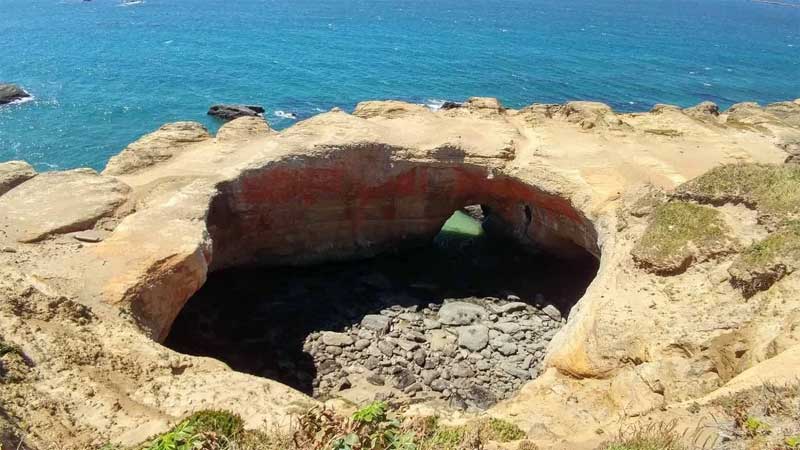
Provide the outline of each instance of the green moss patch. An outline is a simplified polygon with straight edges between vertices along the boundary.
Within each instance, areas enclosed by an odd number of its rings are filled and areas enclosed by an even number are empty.
[[[745,296],[749,297],[760,291],[768,290],[773,284],[800,267],[800,221],[794,221],[788,223],[762,240],[751,245],[740,254],[729,269],[732,284],[741,290]]]
[[[657,206],[652,215],[651,220],[643,235],[632,251],[635,261],[643,267],[652,272],[666,275],[682,272],[695,261],[701,261],[730,252],[737,247],[730,229],[724,221],[720,212],[712,208],[679,201],[675,201]]]
[[[778,224],[783,221],[800,218],[800,165],[772,165],[747,163],[745,164],[731,164],[719,166],[679,187],[675,195],[679,198],[692,200],[705,204],[720,205],[728,203],[743,204],[760,212],[762,222],[769,224]]]

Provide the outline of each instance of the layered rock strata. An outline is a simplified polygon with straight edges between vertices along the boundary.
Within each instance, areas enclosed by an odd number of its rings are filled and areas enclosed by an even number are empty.
[[[0,195],[1,338],[19,347],[24,360],[14,381],[4,383],[0,398],[7,415],[26,428],[32,444],[81,448],[110,438],[130,444],[166,427],[168,422],[192,410],[209,407],[239,411],[251,427],[285,424],[292,411],[312,400],[278,383],[237,373],[212,360],[179,355],[161,346],[176,315],[212,270],[249,265],[297,265],[365,257],[429,240],[454,210],[472,204],[486,204],[497,221],[494,229],[525,247],[540,248],[567,258],[579,248],[601,258],[598,275],[547,349],[543,373],[515,396],[491,409],[490,414],[510,418],[551,448],[580,448],[597,428],[703,397],[727,385],[742,387],[740,373],[754,379],[751,371],[796,347],[798,274],[793,272],[747,300],[728,282],[726,255],[691,267],[678,276],[666,277],[639,269],[630,253],[648,225],[649,215],[632,214],[648,183],[666,192],[722,163],[751,162],[778,164],[796,160],[798,101],[771,105],[740,104],[720,113],[709,104],[688,110],[664,107],[649,113],[619,114],[602,104],[535,105],[519,110],[506,110],[495,99],[471,99],[461,107],[435,112],[396,102],[361,104],[352,115],[339,111],[321,114],[278,133],[246,132],[246,139],[213,139],[199,124],[175,123],[140,139],[111,160],[102,175],[85,170],[39,174]],[[715,205],[743,245],[764,237],[766,231],[747,207]],[[98,242],[78,241],[74,233],[97,231]],[[771,369],[760,380],[781,374]]]

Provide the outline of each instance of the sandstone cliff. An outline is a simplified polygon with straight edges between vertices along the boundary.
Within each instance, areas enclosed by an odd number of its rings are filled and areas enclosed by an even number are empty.
[[[595,430],[649,414],[685,417],[685,401],[703,401],[721,390],[741,390],[768,379],[785,379],[790,367],[773,362],[798,351],[800,274],[788,269],[764,288],[745,293],[728,270],[742,250],[778,230],[780,223],[760,220],[772,203],[708,197],[698,187],[674,189],[722,164],[751,163],[788,167],[796,160],[800,138],[800,100],[770,105],[741,104],[721,113],[712,103],[683,110],[662,104],[647,113],[619,114],[602,104],[582,102],[507,110],[494,99],[474,98],[461,107],[435,112],[403,102],[365,102],[352,113],[326,112],[278,133],[255,117],[232,120],[213,139],[202,126],[188,122],[167,125],[130,145],[99,174],[88,169],[38,174],[22,163],[0,165],[0,326],[2,340],[19,348],[18,359],[2,355],[3,370],[16,376],[0,392],[4,413],[28,433],[28,442],[41,447],[83,448],[113,439],[126,445],[138,442],[184,414],[207,406],[240,412],[249,427],[284,426],[292,412],[314,401],[277,382],[234,372],[218,361],[179,354],[160,346],[178,312],[213,270],[254,265],[298,265],[363,257],[432,239],[454,210],[470,204],[489,205],[501,224],[497,230],[521,245],[541,248],[565,258],[585,251],[600,259],[600,271],[547,351],[548,372],[527,385],[518,396],[488,411],[517,423],[545,448],[587,448]],[[657,229],[667,201],[700,203],[712,212],[690,210],[718,221],[727,239],[704,246],[695,239],[676,245],[682,252],[667,274],[641,263],[654,255],[635,247]],[[797,219],[796,211],[786,207],[786,220]]]

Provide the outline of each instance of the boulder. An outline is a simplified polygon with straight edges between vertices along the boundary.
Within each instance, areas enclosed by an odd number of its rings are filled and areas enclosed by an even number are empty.
[[[23,183],[0,198],[0,223],[6,223],[6,234],[20,242],[36,242],[55,234],[66,233],[90,229],[99,219],[113,215],[127,200],[130,189],[127,185],[113,177],[102,176],[90,169],[78,169],[68,171],[43,173]]]
[[[489,342],[489,328],[483,325],[472,325],[458,328],[458,345],[471,351],[478,352],[487,346]]]
[[[366,329],[374,331],[381,333],[388,331],[391,322],[390,318],[382,315],[374,314],[364,316],[361,322],[361,326]]]
[[[256,117],[262,115],[265,111],[264,107],[253,105],[238,105],[218,104],[210,107],[207,114],[223,120],[228,121],[243,117]]]
[[[21,88],[13,84],[0,83],[0,105],[7,104],[12,102],[30,97],[30,94],[29,94]]]
[[[0,163],[0,196],[22,183],[32,178],[36,175],[36,172],[31,165],[23,161],[10,161],[5,163]]]
[[[133,173],[142,169],[170,159],[176,154],[181,152],[192,144],[204,141],[212,137],[204,126],[196,122],[176,122],[164,125],[154,132],[147,134],[128,146],[119,154],[110,159],[103,173],[107,175],[120,175]]]
[[[488,318],[489,314],[487,310],[481,306],[470,303],[462,302],[450,302],[443,305],[438,313],[440,322],[447,325],[467,325]]]
[[[219,142],[238,141],[247,140],[271,134],[273,132],[266,120],[261,117],[246,116],[232,120],[221,127],[217,133],[216,137]]]

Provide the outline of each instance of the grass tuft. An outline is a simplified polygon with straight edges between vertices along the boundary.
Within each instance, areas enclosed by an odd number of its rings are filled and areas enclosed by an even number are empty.
[[[705,204],[720,205],[728,203],[743,204],[759,211],[762,223],[776,225],[784,221],[800,218],[800,165],[773,165],[749,163],[731,164],[719,166],[680,186],[676,191],[676,197],[695,201]]]
[[[731,236],[731,231],[723,219],[721,213],[712,208],[679,201],[676,201],[657,206],[652,215],[651,220],[643,235],[632,251],[632,255],[639,265],[652,272],[665,275],[683,272],[694,261],[702,261],[718,255],[731,252],[736,246],[736,242]]]
[[[760,291],[766,290],[782,278],[800,268],[800,221],[792,221],[763,239],[746,248],[735,260],[729,270],[731,277],[731,283],[742,291],[745,296],[749,297]]]

